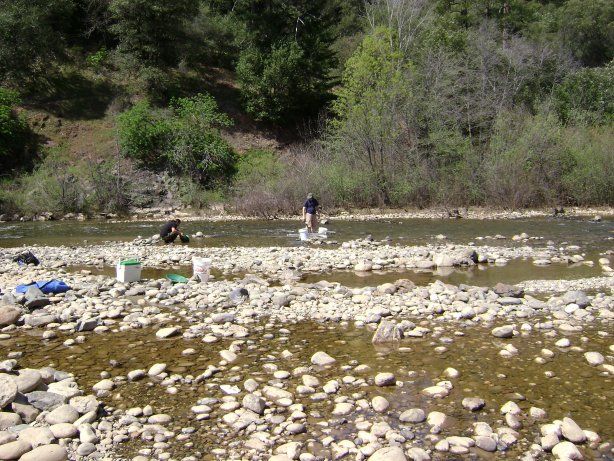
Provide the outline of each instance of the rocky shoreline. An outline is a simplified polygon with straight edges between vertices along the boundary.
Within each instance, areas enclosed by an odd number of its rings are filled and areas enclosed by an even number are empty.
[[[0,356],[0,459],[53,461],[67,459],[161,460],[232,459],[287,461],[362,460],[379,461],[446,459],[469,453],[508,453],[528,461],[553,456],[560,460],[607,457],[613,453],[610,428],[580,426],[574,417],[521,392],[490,395],[492,389],[463,382],[472,376],[455,368],[456,360],[463,364],[464,354],[447,355],[458,347],[477,347],[494,360],[540,368],[541,379],[557,380],[557,373],[547,368],[569,352],[572,365],[589,373],[596,386],[607,386],[614,375],[614,345],[610,344],[614,314],[614,280],[609,251],[589,258],[575,245],[558,246],[542,239],[518,235],[514,246],[458,245],[445,242],[419,246],[396,246],[387,241],[353,240],[337,247],[195,248],[184,246],[159,246],[151,239],[76,247],[35,247],[41,266],[18,266],[11,260],[21,249],[0,249],[0,344],[10,344]],[[349,288],[334,282],[301,283],[301,272],[397,270],[406,269],[429,270],[471,265],[497,266],[521,259],[536,265],[581,264],[597,266],[602,276],[579,280],[527,281],[515,286],[502,284],[486,287],[447,284],[439,281],[421,287],[403,279],[371,287]],[[113,265],[121,258],[136,257],[147,267],[169,267],[190,264],[193,256],[211,257],[215,268],[240,278],[174,284],[162,278],[122,284],[112,277],[67,271],[73,262],[92,267]],[[33,346],[24,354],[17,345],[34,341],[54,350],[58,357],[83,357],[88,347],[99,349],[107,337],[123,345],[110,349],[106,363],[95,362],[78,370],[91,388],[80,387],[73,376],[45,368],[28,368],[28,360],[40,354]],[[378,361],[362,363],[381,347],[412,356],[412,349],[420,350],[420,357],[439,356],[449,365],[437,371]],[[72,288],[64,294],[46,295],[32,287],[24,294],[11,293],[16,284],[59,277]],[[316,341],[352,327],[367,351],[345,350],[346,339]],[[30,392],[57,393],[58,407],[38,409],[30,400]],[[136,368],[115,359],[122,348],[141,357]],[[490,379],[506,380],[506,365],[502,362],[495,375]],[[176,397],[178,409],[164,403]],[[18,383],[29,378],[28,387],[20,389]]]
[[[435,208],[394,210],[379,209],[341,210],[324,211],[324,218],[339,221],[366,221],[408,219],[463,219],[486,220],[506,219],[511,220],[557,216],[563,218],[583,218],[597,221],[614,216],[614,207],[568,207],[563,214],[555,214],[552,208],[509,210],[485,207],[476,207],[456,209],[440,207]],[[264,219],[287,220],[296,220],[300,218],[299,214],[293,215],[276,215],[272,217],[250,216],[235,214],[216,207],[210,210],[195,211],[170,207],[166,208],[136,209],[131,211],[128,216],[123,216],[113,213],[102,213],[91,215],[80,213],[70,213],[62,214],[51,212],[46,212],[31,216],[15,214],[0,214],[0,223],[7,222],[68,220],[82,221],[92,220],[107,220],[111,222],[146,221],[162,221],[172,217],[178,217],[187,222],[204,220],[211,222],[258,220]]]

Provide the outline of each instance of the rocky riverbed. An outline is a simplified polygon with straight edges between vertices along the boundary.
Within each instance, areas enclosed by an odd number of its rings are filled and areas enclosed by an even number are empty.
[[[532,459],[611,459],[614,428],[611,407],[614,372],[612,254],[520,234],[507,237],[516,244],[498,247],[496,237],[464,245],[447,243],[444,235],[429,245],[407,246],[366,239],[347,241],[335,247],[194,248],[185,246],[160,246],[148,239],[78,247],[36,247],[41,266],[18,266],[11,260],[21,249],[0,249],[0,408],[0,460],[112,459],[153,460],[239,459],[260,460],[412,460],[505,457]],[[535,267],[577,264],[595,268],[596,276],[574,280],[526,280],[517,285],[497,284],[490,286],[454,285],[438,281],[420,287],[404,278],[373,286],[350,287],[326,281],[302,283],[303,273],[322,274],[338,270],[359,272],[436,269],[479,266],[487,270],[519,260]],[[235,275],[203,283],[193,280],[179,285],[158,277],[125,284],[110,276],[68,270],[71,265],[107,267],[126,257],[135,257],[152,269],[190,264],[193,256],[208,256],[219,273]],[[11,292],[17,284],[60,277],[72,290],[48,296],[33,288],[21,295]],[[50,406],[36,407],[31,393],[43,393]]]

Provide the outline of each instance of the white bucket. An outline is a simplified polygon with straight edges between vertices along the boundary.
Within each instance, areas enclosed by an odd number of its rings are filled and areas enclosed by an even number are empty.
[[[142,268],[141,264],[124,265],[119,262],[116,267],[116,277],[118,281],[126,283],[129,282],[135,282],[141,280],[141,272]]]
[[[299,230],[299,237],[301,241],[305,241],[308,240],[308,229],[306,228],[304,228]]]
[[[201,282],[207,282],[210,276],[211,258],[193,257],[193,274],[198,277]]]
[[[318,230],[318,234],[325,236],[327,234],[328,230],[326,227],[319,227]]]

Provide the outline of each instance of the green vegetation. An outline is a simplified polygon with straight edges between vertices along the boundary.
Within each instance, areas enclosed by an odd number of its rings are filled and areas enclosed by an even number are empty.
[[[614,115],[614,3],[604,0],[175,0],[0,0],[0,181],[0,213],[126,212],[130,207],[151,205],[163,195],[169,201],[197,208],[229,200],[242,212],[269,216],[297,210],[306,191],[314,192],[330,207],[374,206],[489,205],[508,207],[614,204],[614,152],[612,146]],[[255,149],[262,137],[275,137],[284,151]]]

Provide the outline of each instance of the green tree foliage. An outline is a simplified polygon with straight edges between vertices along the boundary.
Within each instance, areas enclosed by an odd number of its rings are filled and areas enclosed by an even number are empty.
[[[561,118],[566,122],[576,122],[592,124],[610,123],[614,122],[614,62],[611,62],[603,68],[584,68],[575,73],[568,76],[561,84],[556,87],[554,94],[554,102]]]
[[[16,113],[15,107],[19,102],[19,98],[16,92],[0,88],[0,176],[6,176],[14,169],[24,169],[28,167],[31,161],[30,154],[30,148],[31,134],[28,126],[25,120]]]
[[[241,54],[237,67],[237,75],[247,109],[258,119],[272,120],[278,122],[301,118],[306,114],[314,114],[321,106],[331,85],[330,74],[335,65],[335,58],[331,48],[334,38],[333,31],[334,17],[325,0],[239,0],[232,13],[245,25],[245,40],[248,44]]]
[[[143,80],[147,85],[146,89],[151,92],[162,89],[166,86],[164,70],[177,65],[182,56],[182,50],[187,42],[187,21],[197,13],[198,4],[193,0],[112,0],[109,7],[113,23],[109,28],[118,38],[117,52],[123,69]]]
[[[191,98],[182,98],[173,100],[169,109],[164,111],[152,108],[147,102],[141,102],[119,116],[118,121],[121,150],[124,154],[137,160],[145,167],[158,170],[167,169],[177,174],[186,175],[204,186],[213,187],[228,179],[234,171],[235,153],[226,141],[221,137],[219,129],[232,123],[227,117],[219,112],[215,100],[208,94],[199,94]]]
[[[0,83],[9,82],[22,85],[26,82],[33,80],[48,72],[50,67],[64,52],[62,46],[64,42],[63,21],[70,16],[73,6],[73,0],[0,0]]]
[[[614,3],[608,0],[567,0],[559,11],[560,17],[560,30],[565,43],[577,58],[587,65],[592,66],[600,66],[614,59]]]

